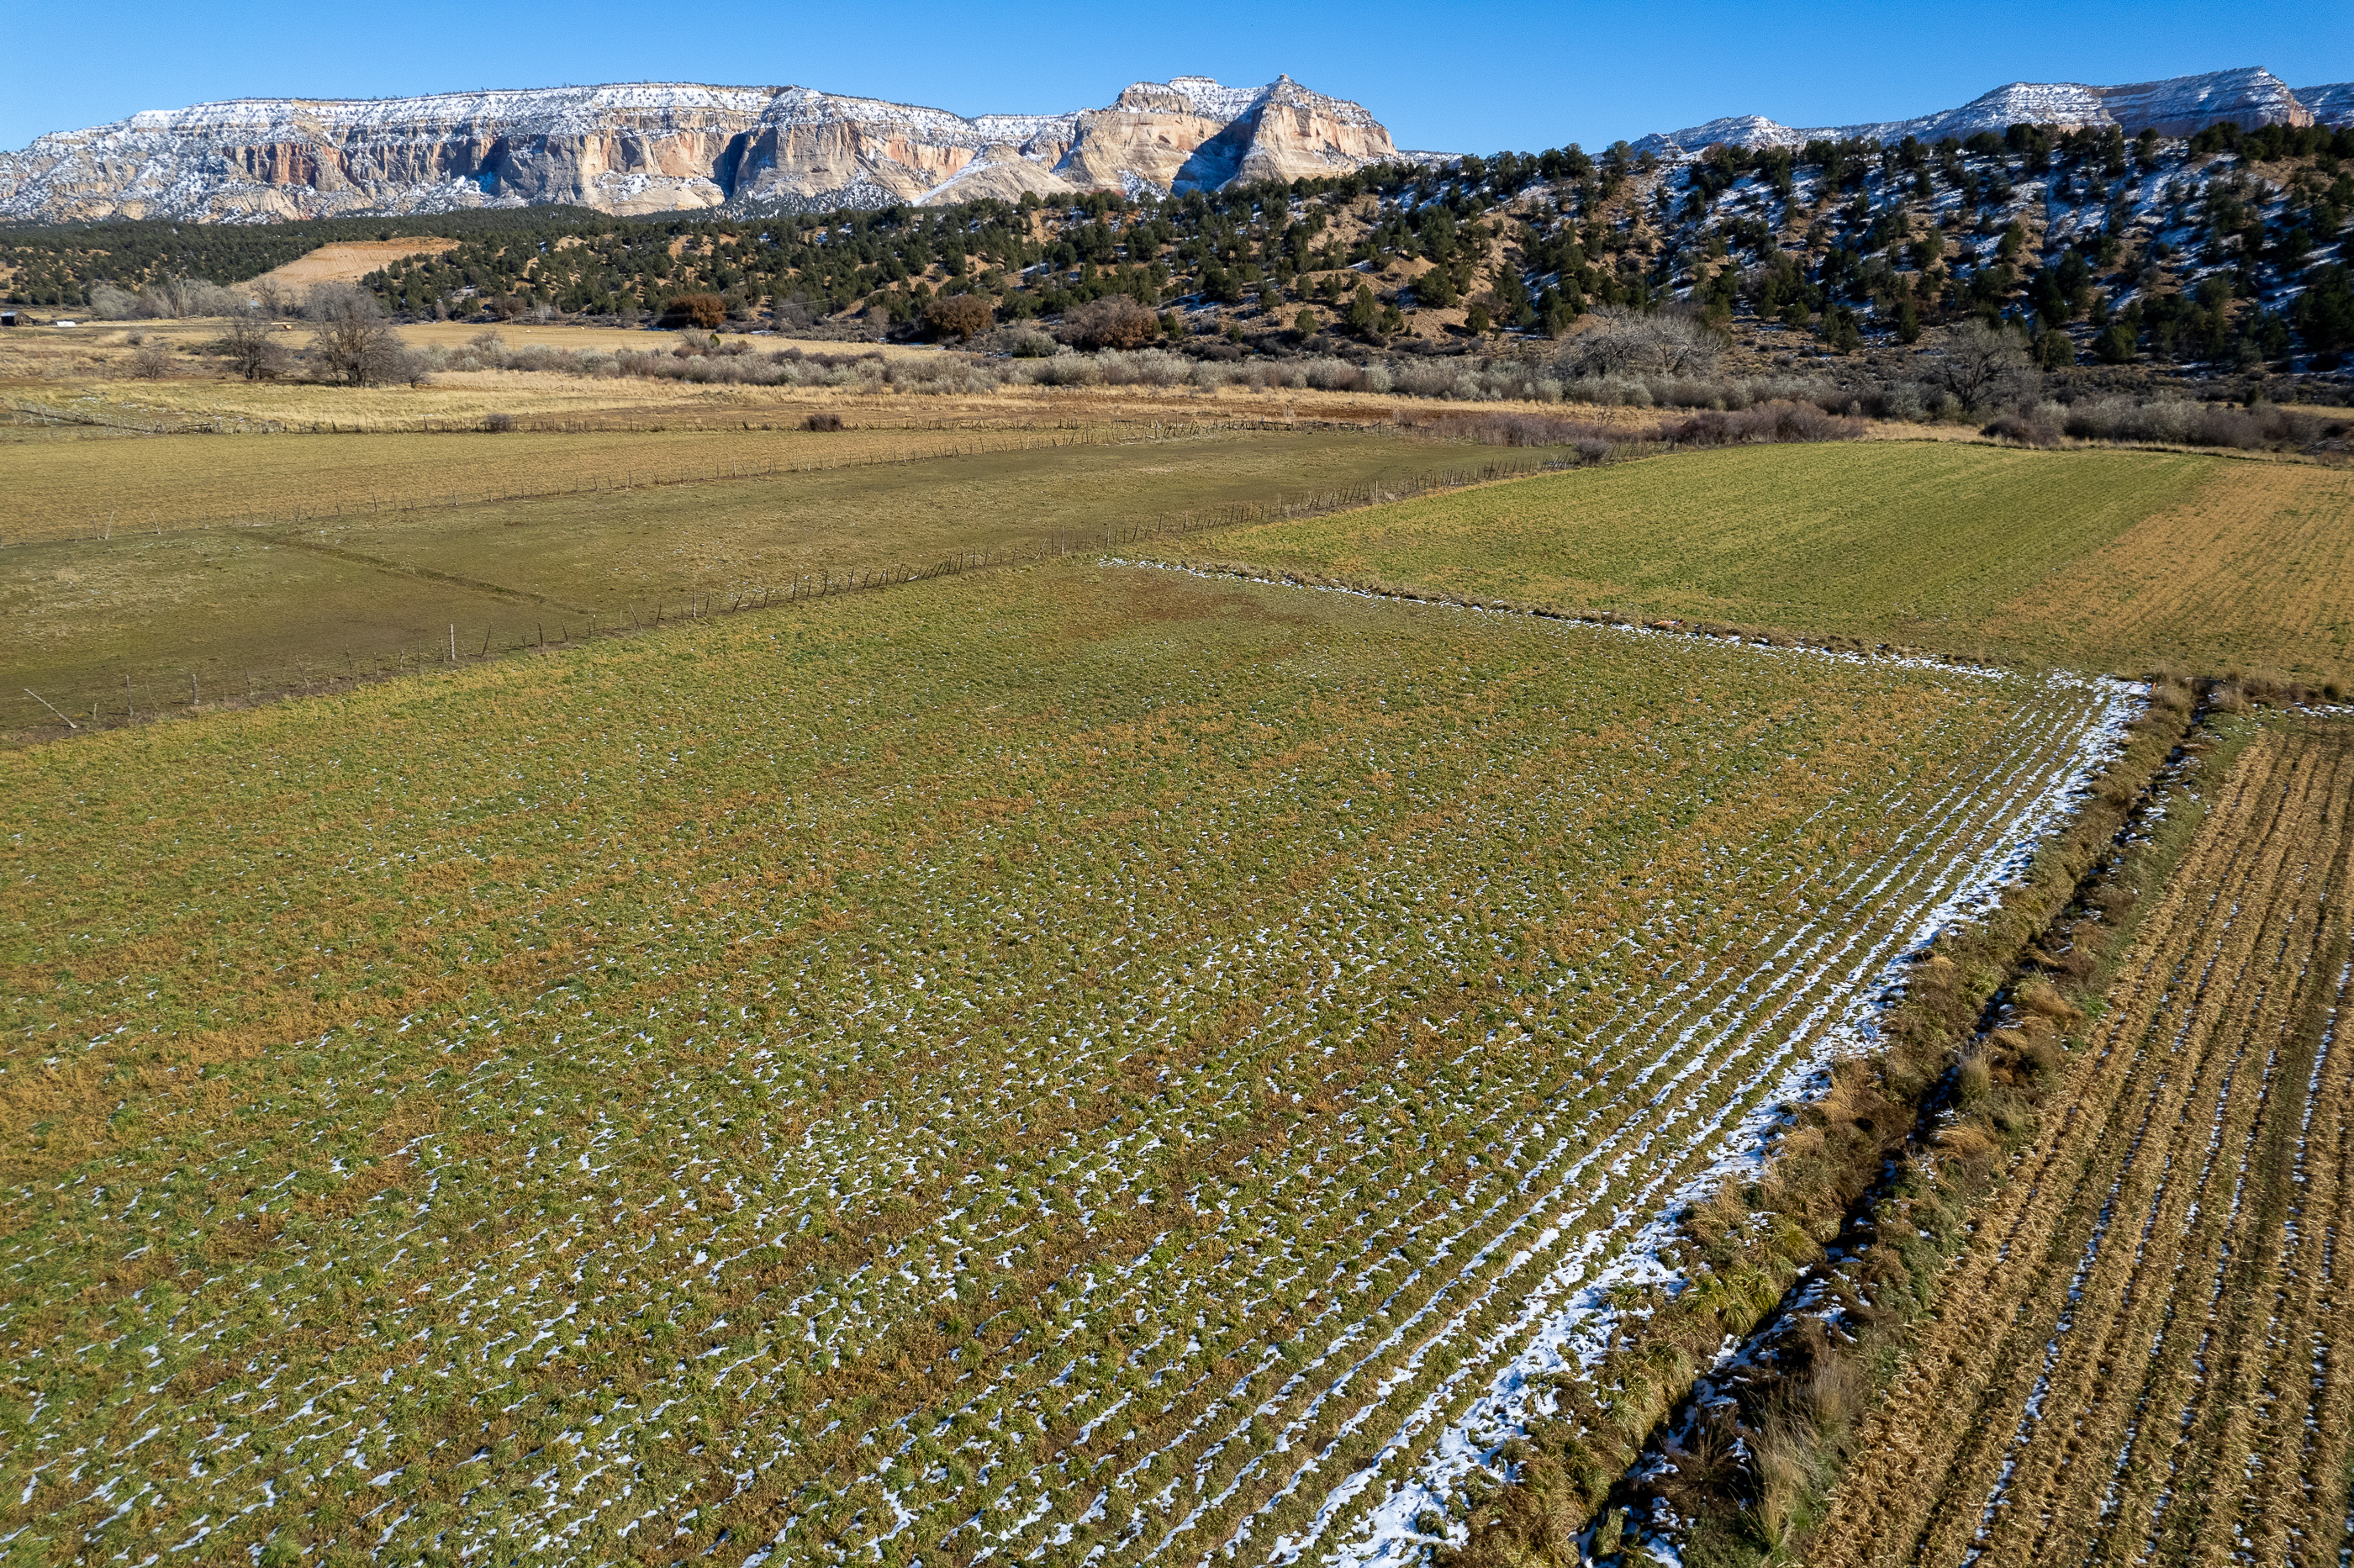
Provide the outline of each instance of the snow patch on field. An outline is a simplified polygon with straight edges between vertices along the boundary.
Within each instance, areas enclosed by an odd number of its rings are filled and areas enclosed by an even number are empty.
[[[1885,1012],[1902,996],[1903,969],[1944,930],[1991,912],[2105,766],[2122,751],[2127,728],[2146,708],[2149,688],[2142,683],[2065,674],[2031,677],[1914,658],[1885,658],[1827,650],[1752,645],[1758,653],[1963,672],[2001,683],[2026,681],[2097,694],[2098,705],[2047,769],[2015,797],[2006,830],[1986,847],[1847,990],[1840,1016],[1811,1050],[1788,1064],[1767,1103],[1724,1131],[1703,1171],[1668,1192],[1617,1255],[1596,1268],[1615,1224],[1592,1231],[1533,1292],[1521,1317],[1465,1361],[1474,1367],[1508,1345],[1518,1347],[1468,1410],[1447,1423],[1412,1478],[1393,1484],[1352,1539],[1324,1560],[1349,1567],[1417,1560],[1432,1538],[1416,1523],[1426,1510],[1444,1510],[1475,1470],[1493,1470],[1501,1446],[1554,1407],[1539,1382],[1549,1374],[1595,1367],[1629,1313],[1615,1301],[1628,1287],[1680,1288],[1684,1280],[1664,1255],[1681,1231],[1674,1216],[1732,1175],[1755,1171],[1771,1156],[1774,1133],[1787,1122],[1787,1105],[1811,1093],[1835,1061],[1870,1049]],[[1410,1413],[1375,1459],[1333,1486],[1309,1529],[1274,1542],[1268,1562],[1295,1563],[1319,1542],[1392,1463],[1416,1446],[1447,1402],[1450,1380]],[[1674,631],[1558,620],[1561,627],[1628,637],[1681,636]],[[1570,1215],[1531,1243],[1540,1250],[1565,1234]],[[1363,590],[1320,588],[1312,590],[1380,599]],[[1214,576],[1152,563],[1106,562]],[[1464,609],[1470,615],[1520,612]]]

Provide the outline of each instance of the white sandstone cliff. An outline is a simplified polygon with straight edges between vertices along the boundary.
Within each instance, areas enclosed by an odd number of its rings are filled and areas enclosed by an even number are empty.
[[[573,204],[620,215],[690,210],[732,202],[816,207],[1147,187],[1162,191],[1344,172],[1397,155],[1384,129],[1359,104],[1311,93],[1286,77],[1262,89],[1229,89],[1205,78],[1132,85],[1109,108],[1068,114],[961,116],[938,110],[801,89],[652,84],[446,94],[375,101],[247,100],[143,112],[111,125],[41,136],[21,154],[0,154],[0,218],[38,222],[123,217],[241,220],[436,211],[490,205]]]

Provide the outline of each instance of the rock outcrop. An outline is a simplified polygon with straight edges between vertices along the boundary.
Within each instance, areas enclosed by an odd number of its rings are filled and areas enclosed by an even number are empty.
[[[2296,89],[2296,96],[2312,113],[2316,123],[2333,127],[2354,124],[2354,81]]]
[[[140,217],[225,221],[437,211],[493,205],[572,204],[621,215],[736,206],[807,208],[1110,190],[1212,188],[1234,181],[1331,175],[1397,156],[1385,130],[1359,104],[1312,93],[1286,77],[1260,89],[1229,89],[1204,77],[1131,85],[1109,108],[1066,114],[975,116],[801,89],[655,84],[450,94],[378,101],[248,100],[139,113],[111,125],[41,136],[21,154],[0,154],[0,218],[37,222]]]
[[[2106,87],[2071,83],[2014,83],[1994,90],[1958,108],[1909,120],[1832,127],[1794,128],[1755,115],[1720,119],[1697,127],[1647,136],[1634,147],[1666,157],[1694,154],[1713,143],[1744,147],[1795,146],[1818,139],[1867,139],[1887,143],[1913,136],[1925,143],[1986,132],[2000,134],[2014,123],[2052,124],[2070,129],[2114,125],[2132,135],[2150,128],[2168,137],[2186,137],[2211,124],[2230,121],[2249,129],[2262,124],[2315,124],[2318,112],[2306,98],[2264,69],[2247,68],[2154,82]],[[2349,106],[2339,103],[2334,120],[2320,114],[2323,123],[2342,122]]]

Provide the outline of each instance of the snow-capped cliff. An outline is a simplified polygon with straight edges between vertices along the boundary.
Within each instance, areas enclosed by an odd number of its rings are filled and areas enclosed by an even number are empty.
[[[1745,147],[1801,144],[1813,140],[1866,139],[1891,143],[1911,135],[1925,143],[1986,132],[1999,134],[2015,123],[2119,127],[2130,134],[2150,128],[2168,137],[2186,137],[2207,125],[2230,120],[2246,127],[2274,123],[2296,125],[2341,122],[2354,105],[2337,100],[2333,120],[2266,69],[2245,68],[2153,82],[2105,87],[2074,83],[2010,83],[1957,108],[1912,119],[1831,127],[1793,128],[1754,115],[1717,120],[1699,126],[1647,136],[1635,149],[1667,156],[1691,154],[1717,143]],[[2343,87],[2308,90],[2344,93]]]
[[[0,218],[43,221],[143,217],[228,221],[564,202],[619,214],[688,210],[726,204],[852,205],[1101,188],[1202,188],[1235,179],[1332,174],[1395,155],[1386,132],[1361,105],[1310,92],[1286,77],[1259,89],[1231,89],[1204,77],[1131,85],[1110,108],[1070,113],[977,116],[802,89],[649,83],[445,94],[374,101],[245,100],[141,112],[111,125],[41,136],[21,154],[0,154]]]
[[[2312,112],[2316,124],[2334,126],[2354,123],[2354,81],[2296,89],[2296,97]]]

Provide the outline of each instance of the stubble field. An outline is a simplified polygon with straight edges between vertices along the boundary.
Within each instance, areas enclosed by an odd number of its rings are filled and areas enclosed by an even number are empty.
[[[1763,1116],[1860,1033],[1908,947],[1989,898],[2102,753],[2130,694],[2076,679],[1909,667],[1066,562],[771,611],[292,705],[11,754],[6,927],[0,1542],[17,1555],[239,1560],[269,1542],[361,1557],[594,1562],[774,1553],[776,1561],[1168,1561],[1414,1546],[1419,1514],[1532,1395],[1527,1374],[1576,1363],[1609,1338],[1677,1195],[1753,1150]]]
[[[2259,735],[2217,792],[2200,836],[2113,987],[2051,1120],[1983,1215],[1945,1296],[1950,1304],[1867,1421],[1816,1551],[1816,1560],[1856,1564],[2342,1563],[2349,1538],[2349,1446],[2354,1406],[2340,1256],[2354,1136],[2346,1028],[2349,993],[2349,881],[2354,881],[2354,727],[2342,721],[2294,723]]]

